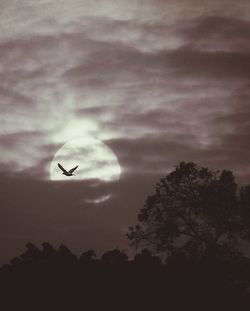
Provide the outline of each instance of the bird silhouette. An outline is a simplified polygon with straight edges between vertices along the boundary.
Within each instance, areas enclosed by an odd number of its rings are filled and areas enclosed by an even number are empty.
[[[60,163],[58,163],[58,167],[62,170],[63,173],[61,174],[68,176],[73,176],[73,172],[78,168],[78,164],[77,166],[73,168],[68,171],[64,168],[63,167]]]

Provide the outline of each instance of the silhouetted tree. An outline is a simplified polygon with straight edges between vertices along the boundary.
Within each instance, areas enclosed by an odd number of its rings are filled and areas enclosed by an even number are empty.
[[[29,242],[26,245],[26,251],[22,254],[19,256],[25,261],[37,261],[41,259],[41,253],[40,249],[33,244]]]
[[[108,251],[107,252],[103,254],[101,258],[104,262],[116,264],[126,263],[128,261],[128,257],[126,253],[123,251],[118,250],[120,249],[116,249]]]
[[[62,260],[70,261],[71,260],[75,260],[78,258],[63,244],[62,243],[59,247],[57,254]]]
[[[243,228],[243,238],[248,239],[246,240],[250,239],[250,185],[245,186],[240,189],[239,199],[241,210],[241,216]]]
[[[153,256],[151,251],[147,249],[143,248],[140,253],[135,255],[134,259],[135,263],[142,265],[142,266],[147,265],[156,265],[160,266],[161,264],[161,259],[159,257],[155,256]]]
[[[89,263],[94,261],[96,257],[96,253],[92,250],[88,250],[90,251],[83,252],[80,257],[79,260],[84,263]]]
[[[45,260],[49,260],[56,257],[57,253],[57,252],[50,243],[46,242],[44,242],[42,243],[43,251],[42,249],[43,256]]]
[[[166,251],[172,255],[176,253],[181,252],[187,256],[195,258],[223,257],[230,258],[236,257],[240,254],[238,247],[241,239],[250,240],[250,187],[241,188],[238,192],[234,177],[231,171],[212,171],[207,168],[199,166],[192,162],[181,162],[177,167],[156,185],[155,193],[147,198],[144,206],[140,211],[138,217],[139,224],[130,227],[127,235],[133,246],[148,245],[154,246],[159,251]]]
[[[15,257],[14,258],[10,260],[10,261],[12,265],[13,266],[17,266],[21,264],[22,264],[23,261],[19,258]]]

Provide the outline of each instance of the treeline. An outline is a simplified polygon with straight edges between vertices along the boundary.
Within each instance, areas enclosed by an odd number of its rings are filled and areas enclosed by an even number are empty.
[[[48,243],[43,243],[41,248],[28,242],[26,251],[18,257],[14,258],[0,269],[0,289],[2,310],[115,310],[193,310],[221,310],[250,310],[250,296],[248,291],[250,284],[250,260],[245,258],[239,258],[237,262],[232,262],[216,257],[197,259],[191,258],[180,252],[169,256],[165,262],[144,248],[130,260],[125,252],[118,249],[105,252],[100,258],[96,257],[94,251],[90,250],[77,257],[63,244],[57,250]]]

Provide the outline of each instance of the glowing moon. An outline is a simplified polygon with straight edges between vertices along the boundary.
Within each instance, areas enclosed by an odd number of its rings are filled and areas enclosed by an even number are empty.
[[[68,180],[99,179],[105,181],[119,180],[121,172],[121,168],[118,159],[112,150],[100,140],[87,137],[79,137],[66,142],[55,154],[50,166],[50,180]],[[74,172],[75,176],[69,177],[62,175],[62,171],[58,168],[57,163],[60,163],[67,170],[69,170],[77,165],[79,165],[78,169]]]

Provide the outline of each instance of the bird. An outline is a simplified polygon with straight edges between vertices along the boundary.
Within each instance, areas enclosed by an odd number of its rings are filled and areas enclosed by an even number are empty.
[[[64,168],[63,167],[60,163],[58,163],[58,167],[64,172],[61,174],[68,176],[73,176],[73,172],[77,169],[79,165],[77,165],[77,166],[73,168],[68,171]]]

